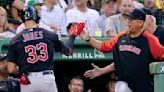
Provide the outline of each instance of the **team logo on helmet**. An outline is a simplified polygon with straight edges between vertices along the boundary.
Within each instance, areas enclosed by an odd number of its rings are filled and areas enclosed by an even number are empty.
[[[26,7],[23,9],[22,20],[24,22],[27,20],[32,20],[36,21],[37,19],[37,15],[36,10],[32,7]]]

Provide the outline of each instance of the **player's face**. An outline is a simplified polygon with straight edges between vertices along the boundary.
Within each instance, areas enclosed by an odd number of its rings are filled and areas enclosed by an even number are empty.
[[[122,14],[132,12],[134,8],[133,4],[133,0],[122,0],[120,5],[119,9]]]
[[[6,21],[6,13],[5,15],[4,11],[0,10],[0,28],[2,25],[3,27]]]
[[[68,87],[69,91],[70,92],[83,92],[84,88],[84,86],[83,88],[84,84],[82,80],[77,79],[73,79],[69,85]]]

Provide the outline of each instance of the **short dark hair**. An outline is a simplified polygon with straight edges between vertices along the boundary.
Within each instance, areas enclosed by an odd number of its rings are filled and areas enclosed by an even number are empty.
[[[71,83],[72,80],[77,79],[78,80],[82,80],[84,82],[83,78],[80,76],[75,76],[73,77],[72,77],[69,83]]]

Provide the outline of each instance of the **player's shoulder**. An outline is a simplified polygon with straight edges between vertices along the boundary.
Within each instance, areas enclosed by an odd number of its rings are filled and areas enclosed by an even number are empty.
[[[51,35],[55,35],[56,37],[57,34],[55,32],[47,30],[48,29],[42,28],[34,28],[37,30],[43,31],[45,33]]]
[[[22,39],[21,34],[24,32],[21,32],[19,33],[11,39],[11,40],[10,44],[14,44],[18,42]]]
[[[44,36],[48,37],[49,38],[56,39],[58,36],[55,32],[47,30],[48,29],[40,28],[35,28],[35,30],[43,31]]]

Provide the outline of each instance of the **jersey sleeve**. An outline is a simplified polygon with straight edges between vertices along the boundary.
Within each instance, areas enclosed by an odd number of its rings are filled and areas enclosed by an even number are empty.
[[[145,31],[144,34],[145,37],[147,37],[149,45],[151,52],[152,56],[153,54],[154,59],[158,59],[162,60],[163,58],[164,51],[164,47],[160,44],[159,40],[153,35]]]
[[[111,52],[113,47],[117,42],[120,37],[124,34],[128,33],[128,31],[122,31],[124,32],[119,32],[121,33],[117,34],[117,36],[116,36],[110,40],[106,41],[104,41],[102,42],[100,51],[105,52]]]
[[[60,40],[59,39],[57,35],[56,35],[54,39],[55,39],[54,42],[54,46],[55,52],[61,52],[61,54],[68,55],[66,56],[72,55],[72,48],[67,45]]]
[[[55,48],[54,46],[56,52],[61,52],[61,54],[68,55],[66,56],[72,55],[72,48],[71,48],[62,42],[62,41],[59,40],[57,41],[56,42]]]

